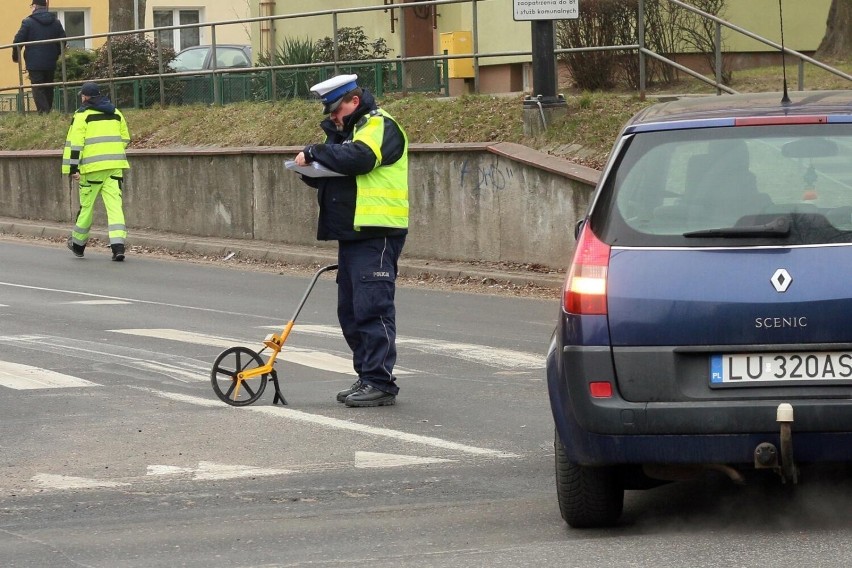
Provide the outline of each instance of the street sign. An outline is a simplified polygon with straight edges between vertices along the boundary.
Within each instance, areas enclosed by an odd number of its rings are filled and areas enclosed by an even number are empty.
[[[514,21],[547,20],[570,19],[575,19],[579,17],[579,0],[513,0],[514,6]]]

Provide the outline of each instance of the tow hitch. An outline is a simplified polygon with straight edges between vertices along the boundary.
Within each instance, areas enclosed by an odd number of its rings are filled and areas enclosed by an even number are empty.
[[[793,458],[793,450],[791,428],[794,420],[792,404],[782,403],[776,409],[776,420],[780,427],[780,453],[772,443],[765,442],[760,444],[755,448],[754,455],[755,468],[760,469],[770,468],[776,471],[781,477],[784,483],[798,484],[798,471]]]

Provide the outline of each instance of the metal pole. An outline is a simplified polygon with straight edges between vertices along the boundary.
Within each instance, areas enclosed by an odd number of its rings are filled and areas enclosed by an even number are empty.
[[[407,54],[405,38],[406,36],[406,15],[405,8],[401,8],[400,11],[399,25],[401,42],[400,43],[401,50],[400,48],[402,62],[401,67],[401,76],[402,96],[408,96],[408,89],[407,68],[408,64],[406,60]]]
[[[478,7],[477,0],[473,0],[472,3],[473,46],[474,62],[474,94],[480,94],[480,78],[479,55],[478,30]],[[437,5],[434,9],[437,10]]]
[[[218,80],[220,76],[216,73],[217,67],[216,36],[216,30],[215,25],[211,25],[211,56],[212,60],[211,62],[213,73],[212,72],[213,84],[213,104],[222,104],[222,99]]]
[[[532,43],[533,51],[532,56],[534,96],[539,97],[541,102],[546,104],[556,102],[557,80],[555,59],[554,20],[537,20],[532,22]]]
[[[639,92],[640,100],[645,101],[647,76],[646,73],[646,60],[644,51],[645,47],[645,19],[644,0],[639,0],[638,5],[638,13],[637,18],[638,30],[639,60]]]
[[[333,46],[334,68],[334,73],[335,75],[339,74],[339,69],[338,65],[339,55],[338,28],[338,17],[337,12],[332,13],[333,25]]]
[[[67,68],[66,63],[67,47],[65,41],[59,41],[61,60],[61,68],[62,86],[61,90],[62,96],[62,107],[67,113],[67,102],[68,98],[67,91]]]
[[[721,34],[721,25],[716,21],[715,28],[715,64],[716,66],[715,75],[717,90],[717,95],[720,96],[722,92],[720,87],[722,83],[722,70],[723,64],[721,48],[722,37]]]

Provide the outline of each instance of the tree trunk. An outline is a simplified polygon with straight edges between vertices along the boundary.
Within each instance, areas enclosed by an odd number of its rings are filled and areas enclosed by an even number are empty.
[[[816,59],[835,59],[848,58],[852,53],[852,0],[832,0],[827,21],[825,34],[815,54]]]
[[[139,28],[145,28],[145,18],[146,0],[109,0],[109,31],[111,32],[135,29],[135,10],[138,9]]]

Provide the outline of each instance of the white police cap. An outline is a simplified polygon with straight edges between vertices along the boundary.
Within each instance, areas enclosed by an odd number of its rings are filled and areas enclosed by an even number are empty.
[[[319,97],[324,105],[324,114],[330,114],[339,106],[344,96],[351,91],[358,87],[356,74],[349,74],[345,75],[339,75],[317,84],[311,87],[310,91]]]

